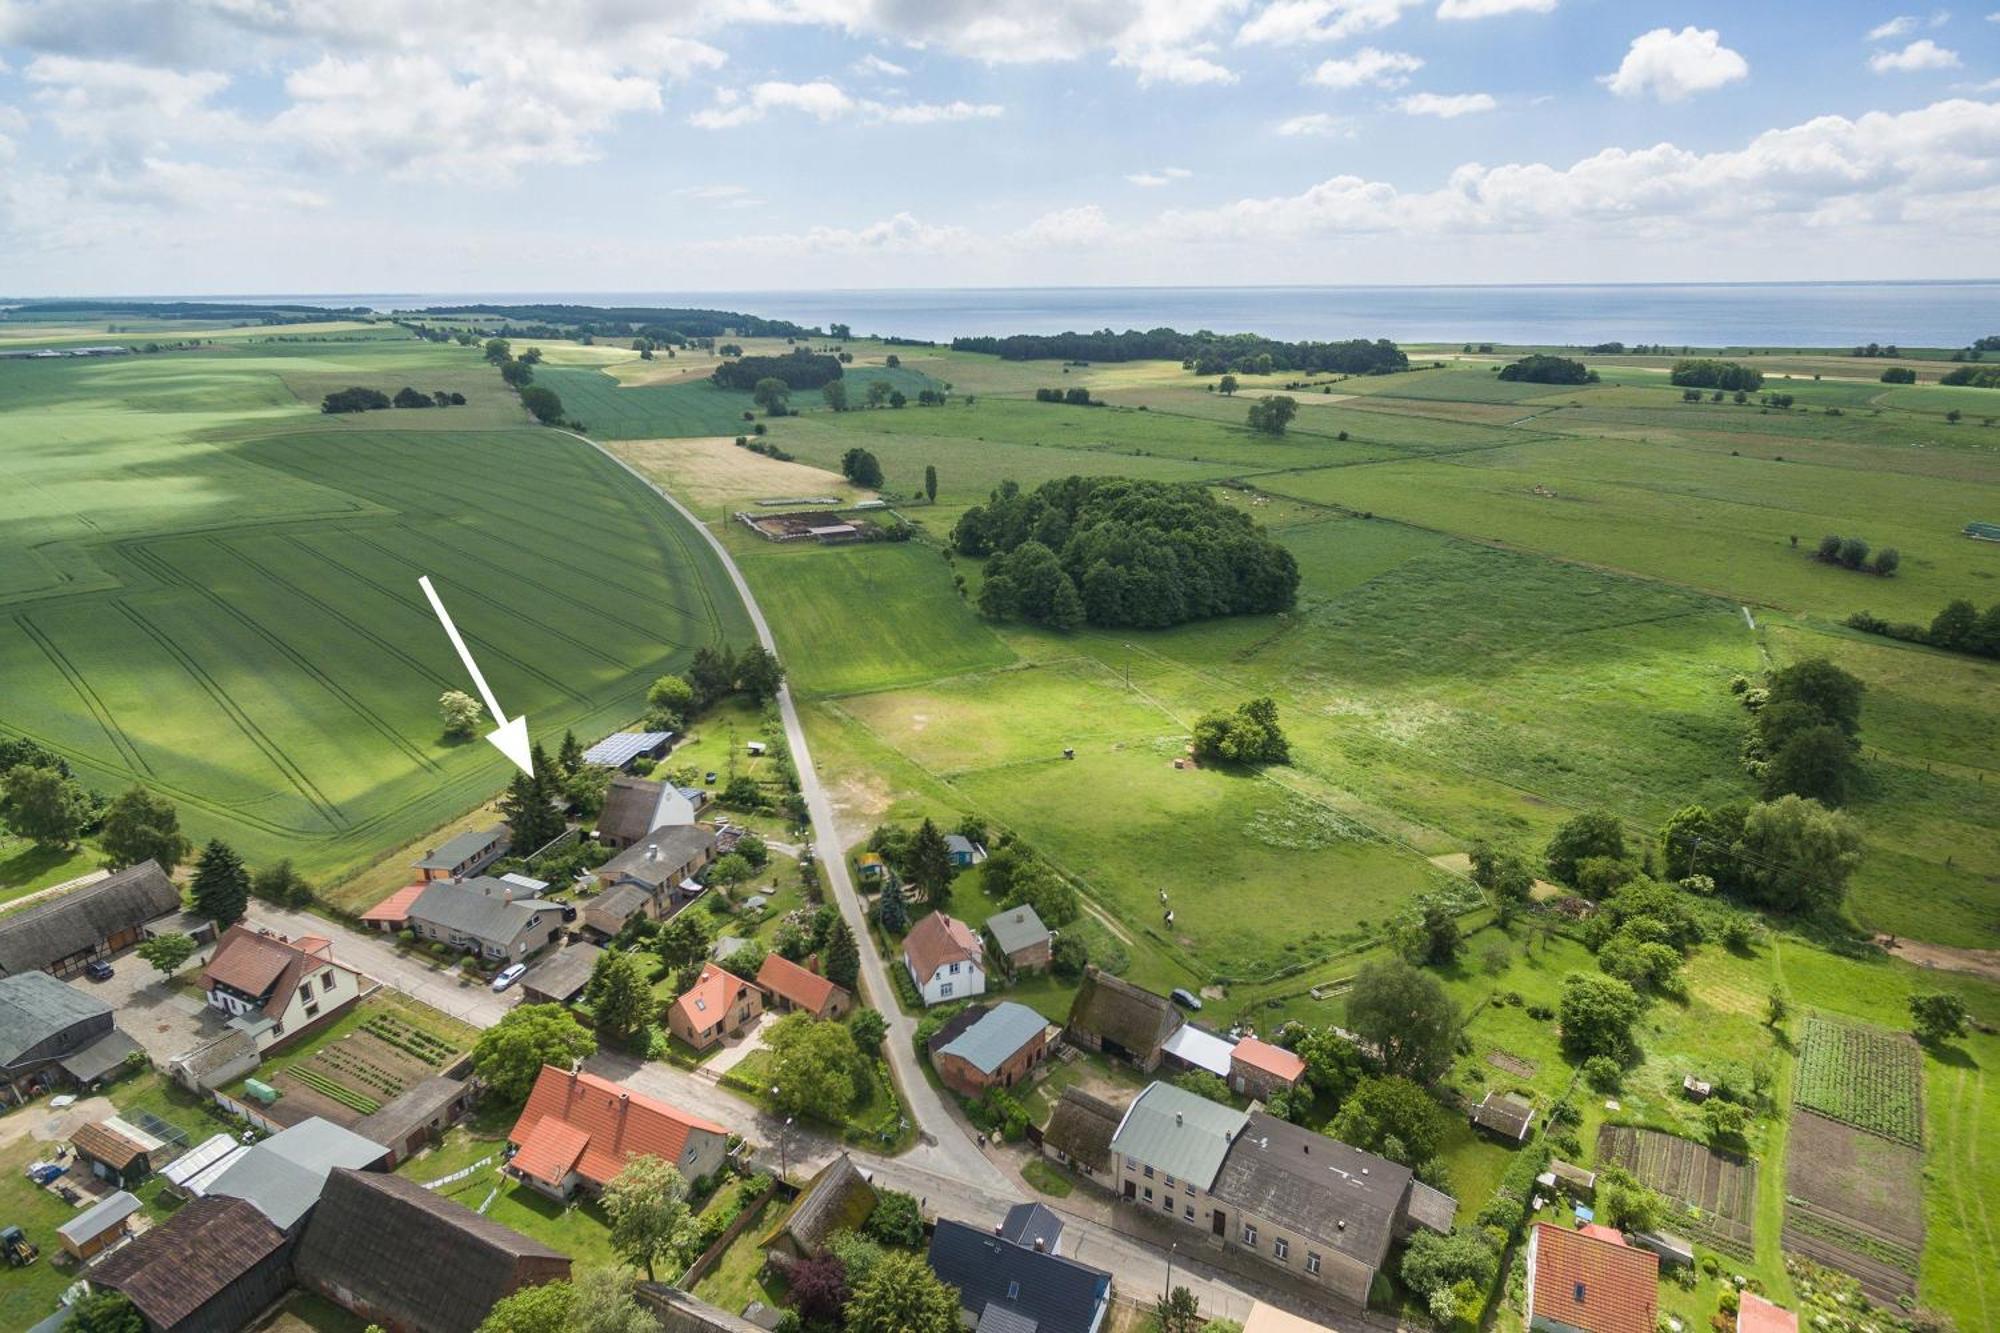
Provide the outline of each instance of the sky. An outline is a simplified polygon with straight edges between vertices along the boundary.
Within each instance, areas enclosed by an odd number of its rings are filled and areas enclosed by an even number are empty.
[[[2000,278],[2000,0],[1940,10],[1858,0],[1004,0],[0,0],[0,296],[229,293],[710,291],[959,286],[1755,281]]]

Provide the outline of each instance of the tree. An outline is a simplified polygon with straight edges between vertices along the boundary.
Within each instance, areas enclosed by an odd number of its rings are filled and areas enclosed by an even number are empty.
[[[669,970],[675,972],[702,961],[707,957],[712,942],[708,928],[699,914],[683,910],[659,926],[653,941],[654,949]]]
[[[1755,898],[1765,906],[1787,912],[1835,912],[1843,901],[1847,881],[1862,860],[1863,840],[1850,818],[1809,799],[1787,794],[1775,801],[1756,805],[1746,816],[1739,845],[1745,881]]]
[[[752,390],[753,401],[769,415],[778,416],[785,415],[788,409],[788,396],[791,388],[784,380],[773,377],[758,379]]]
[[[180,932],[165,932],[139,944],[134,952],[154,967],[163,976],[171,975],[196,952],[198,946],[192,937]]]
[[[1236,376],[1232,375],[1223,375],[1220,380],[1217,387],[1219,392],[1226,396],[1231,396],[1235,394],[1239,386]]]
[[[495,1025],[482,1032],[474,1048],[474,1066],[482,1081],[503,1104],[516,1104],[525,1100],[544,1065],[565,1069],[595,1053],[598,1044],[590,1032],[577,1023],[564,1006],[553,1004],[524,1004],[507,1011]]]
[[[1711,1145],[1741,1142],[1750,1121],[1749,1110],[1740,1104],[1715,1096],[1702,1105],[1702,1118],[1706,1137]]]
[[[856,1281],[846,1312],[846,1333],[960,1333],[958,1290],[942,1282],[918,1254],[897,1251],[884,1253],[865,1277]]]
[[[726,645],[718,649],[704,645],[696,650],[687,670],[686,679],[693,686],[696,706],[704,707],[735,690],[737,675],[736,661],[733,651]]]
[[[865,399],[869,408],[877,408],[887,401],[892,391],[892,386],[888,381],[876,379],[869,382],[865,390]]]
[[[1846,803],[1858,772],[1853,741],[1836,726],[1821,723],[1793,732],[1770,756],[1764,769],[1764,796],[1772,798],[1790,794],[1813,799],[1832,808]]]
[[[1308,1029],[1295,1043],[1293,1050],[1305,1063],[1307,1080],[1316,1092],[1336,1102],[1344,1100],[1365,1075],[1366,1067],[1360,1052],[1353,1042],[1330,1027]]]
[[[1051,969],[1054,975],[1065,980],[1074,980],[1081,977],[1089,961],[1088,947],[1081,938],[1072,933],[1064,933],[1056,939],[1052,948]]]
[[[822,397],[828,407],[836,413],[847,411],[849,406],[846,383],[842,380],[832,380],[821,387]]]
[[[875,490],[883,485],[884,477],[879,460],[869,450],[857,446],[849,449],[843,455],[840,464],[842,475],[855,485]]]
[[[1081,907],[1075,888],[1046,865],[1038,861],[1030,861],[1014,873],[1009,890],[1001,897],[1005,907],[1032,906],[1044,925],[1055,929],[1067,925],[1080,915]],[[990,856],[986,865],[992,866],[993,860]]]
[[[1623,860],[1626,855],[1622,826],[1614,816],[1602,811],[1591,811],[1574,816],[1558,828],[1546,848],[1545,857],[1551,879],[1573,887],[1577,884],[1577,864],[1585,858],[1602,856]]]
[[[569,1281],[556,1281],[522,1289],[496,1302],[478,1327],[477,1333],[570,1333],[577,1299]]]
[[[1934,618],[1925,637],[1926,641],[1935,646],[1952,650],[1963,650],[1977,632],[1978,614],[1973,604],[1967,599],[1953,599]]]
[[[1468,1282],[1483,1290],[1493,1279],[1498,1259],[1485,1237],[1475,1232],[1461,1230],[1442,1235],[1419,1228],[1411,1236],[1403,1257],[1401,1272],[1405,1284],[1428,1301],[1434,1292],[1450,1290],[1461,1282]]]
[[[1463,948],[1463,940],[1456,914],[1451,904],[1440,895],[1427,893],[1419,896],[1412,904],[1408,913],[1391,925],[1391,940],[1398,953],[1407,961],[1413,963],[1444,964],[1455,960]]]
[[[149,860],[155,860],[169,875],[191,851],[191,843],[180,831],[174,804],[142,787],[134,786],[116,797],[107,810],[99,842],[114,870]]]
[[[858,1049],[871,1056],[878,1053],[888,1031],[887,1019],[878,1011],[871,1008],[864,1008],[854,1012],[848,1020],[848,1027]]]
[[[774,655],[760,645],[754,644],[744,650],[737,660],[737,685],[754,702],[761,704],[776,697],[785,675],[784,669]]]
[[[1173,1077],[1170,1081],[1178,1089],[1226,1106],[1233,1104],[1228,1086],[1220,1076],[1206,1070],[1195,1069],[1187,1071]]]
[[[675,1166],[653,1155],[639,1155],[629,1160],[603,1191],[602,1204],[610,1222],[610,1244],[620,1257],[643,1268],[648,1282],[654,1281],[656,1261],[674,1255],[687,1239],[690,1220],[686,1182]]]
[[[1203,1321],[1196,1296],[1186,1286],[1178,1286],[1155,1300],[1154,1321],[1159,1333],[1200,1333]]]
[[[1873,572],[1882,577],[1892,576],[1900,564],[1900,551],[1893,547],[1884,547],[1875,552],[1872,562]]]
[[[1790,1003],[1782,987],[1774,983],[1767,996],[1765,1025],[1776,1029],[1786,1021],[1790,1013]]]
[[[531,750],[532,773],[515,772],[499,804],[500,814],[510,828],[512,845],[517,853],[526,854],[542,847],[565,830],[566,822],[562,813],[554,803],[557,793],[546,757],[537,743]]]
[[[893,409],[901,409],[906,405],[908,400],[901,390],[892,390],[888,399],[889,406]]]
[[[924,891],[926,903],[934,909],[943,910],[949,903],[951,882],[954,872],[947,843],[941,830],[927,817],[918,828],[912,840],[909,855],[909,872],[911,880]]]
[[[1289,762],[1289,747],[1287,739],[1278,725],[1275,701],[1268,697],[1260,697],[1241,704],[1234,713],[1211,712],[1200,717],[1193,728],[1192,743],[1196,758],[1208,761],[1245,764]]]
[[[484,345],[483,352],[485,360],[494,365],[499,365],[512,359],[511,346],[509,341],[497,337],[488,340]]]
[[[677,730],[684,727],[696,701],[695,687],[683,676],[670,674],[658,677],[647,690],[648,721],[669,729]]]
[[[533,378],[532,364],[522,360],[509,360],[502,363],[499,368],[504,382],[515,389],[523,389],[532,384]]]
[[[1968,1016],[1967,1006],[1958,995],[1942,992],[1912,994],[1908,1001],[1914,1032],[1924,1044],[1934,1044],[1962,1035]]]
[[[938,480],[935,466],[927,464],[924,473],[924,488],[927,500],[934,504],[938,488]]]
[[[1388,1157],[1414,1169],[1434,1159],[1442,1148],[1447,1130],[1444,1112],[1422,1087],[1404,1077],[1365,1078],[1344,1102],[1328,1133],[1342,1142]]]
[[[520,390],[520,402],[541,424],[548,425],[559,423],[564,418],[564,405],[556,392],[542,385],[532,385]]]
[[[1562,981],[1559,1008],[1563,1047],[1573,1058],[1585,1059],[1596,1054],[1623,1060],[1632,1049],[1631,1030],[1641,1010],[1640,999],[1629,983],[1609,975],[1572,972]]]
[[[439,697],[439,709],[446,739],[464,739],[475,735],[484,715],[484,708],[479,700],[459,690],[447,689]]]
[[[858,945],[852,931],[845,920],[836,920],[829,932],[823,948],[823,971],[828,979],[852,993],[857,989],[860,964]]]
[[[862,1062],[852,1033],[840,1023],[817,1019],[799,1010],[784,1016],[768,1028],[765,1041],[771,1052],[769,1075],[775,1088],[774,1099],[787,1114],[815,1116],[834,1121],[859,1095],[857,1073]]]
[[[1621,1166],[1607,1166],[1598,1172],[1596,1205],[1599,1221],[1618,1229],[1628,1231],[1651,1231],[1657,1224],[1663,1210],[1660,1197]]]
[[[850,1294],[845,1263],[839,1256],[830,1252],[821,1252],[793,1262],[785,1268],[786,1283],[794,1306],[802,1319],[837,1327]]]
[[[1858,678],[1824,658],[1808,658],[1773,673],[1769,682],[1766,708],[1795,702],[1811,709],[1822,720],[1837,727],[1851,737],[1859,730],[1864,685]]]
[[[1266,395],[1250,406],[1247,416],[1248,424],[1253,430],[1276,436],[1282,436],[1298,410],[1296,400],[1288,396],[1278,395]]]
[[[116,1290],[104,1289],[82,1298],[69,1308],[69,1318],[63,1327],[76,1333],[146,1333],[146,1322],[129,1298]]]
[[[1531,900],[1535,881],[1532,869],[1523,857],[1514,852],[1498,853],[1482,844],[1473,849],[1472,879],[1491,896],[1498,916],[1503,925]]]
[[[0,780],[0,812],[4,812],[6,825],[16,833],[34,841],[38,846],[60,849],[73,848],[94,811],[90,796],[78,783],[57,767],[25,764],[8,769]]]
[[[881,1245],[912,1250],[920,1248],[924,1242],[922,1218],[918,1200],[906,1192],[884,1189],[879,1192],[876,1206],[863,1225],[862,1234]]]
[[[649,1026],[655,1018],[655,1004],[648,979],[641,972],[635,955],[621,950],[605,950],[597,959],[584,992],[584,998],[601,1032],[610,1039],[623,1042]]]
[[[204,848],[197,862],[190,898],[193,912],[211,919],[220,927],[225,927],[241,919],[247,906],[250,894],[250,877],[240,857],[234,850],[218,839],[212,839]]]
[[[1384,1071],[1428,1084],[1443,1074],[1450,1064],[1457,1035],[1457,1009],[1437,978],[1399,960],[1366,964],[1358,972],[1349,995],[1348,1024],[1366,1044],[1377,1048]]]
[[[900,883],[892,882],[884,887],[880,894],[877,908],[878,918],[883,929],[894,935],[900,935],[910,926],[907,905]]]

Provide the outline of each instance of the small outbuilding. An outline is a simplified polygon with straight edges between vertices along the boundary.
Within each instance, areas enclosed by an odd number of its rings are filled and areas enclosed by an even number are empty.
[[[1041,1145],[1045,1156],[1091,1177],[1111,1167],[1110,1144],[1122,1117],[1121,1109],[1075,1086],[1064,1090],[1042,1134]]]
[[[429,848],[414,866],[422,880],[458,879],[475,875],[510,850],[511,833],[505,823],[481,830],[468,831]]]
[[[1293,1052],[1253,1037],[1246,1037],[1236,1043],[1230,1054],[1228,1084],[1237,1093],[1266,1101],[1275,1094],[1294,1090],[1305,1076],[1306,1062]]]
[[[1596,1177],[1594,1172],[1559,1159],[1551,1159],[1547,1170],[1537,1177],[1537,1184],[1552,1193],[1558,1191],[1576,1199],[1589,1200],[1594,1197]]]
[[[141,1209],[140,1200],[130,1193],[120,1189],[79,1213],[56,1229],[64,1251],[79,1262],[86,1262],[119,1244],[130,1234],[131,1220]]]
[[[1469,1117],[1473,1126],[1505,1141],[1517,1144],[1524,1141],[1532,1129],[1535,1112],[1532,1104],[1516,1096],[1490,1090]]]
[[[669,731],[628,732],[615,733],[587,749],[582,758],[584,763],[619,770],[627,769],[640,759],[658,760],[668,753],[674,735]]]
[[[471,1105],[471,1089],[466,1082],[440,1074],[418,1081],[353,1126],[354,1133],[389,1150],[388,1170],[439,1141],[445,1130],[462,1118]]]
[[[525,1003],[550,1003],[567,1005],[583,992],[604,950],[595,944],[577,941],[549,954],[531,967],[518,982]]]
[[[759,1242],[768,1259],[782,1265],[819,1254],[834,1231],[859,1229],[878,1203],[877,1191],[844,1151],[814,1175],[776,1225]]]
[[[984,924],[985,931],[992,943],[993,951],[1013,974],[1047,970],[1052,960],[1053,935],[1030,904],[1021,904],[989,917]]]
[[[1012,1087],[1021,1082],[1049,1052],[1049,1025],[1044,1016],[1024,1005],[1007,1000],[987,1010],[968,1009],[943,1028],[931,1044],[930,1055],[941,1082],[962,1095],[977,1098],[993,1087]]]
[[[136,1185],[151,1174],[153,1157],[164,1152],[166,1146],[163,1141],[117,1116],[80,1126],[71,1136],[70,1141],[80,1164],[87,1164],[93,1175],[121,1189]]]

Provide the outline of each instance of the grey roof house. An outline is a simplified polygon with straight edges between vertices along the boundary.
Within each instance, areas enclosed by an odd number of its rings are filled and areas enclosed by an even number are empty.
[[[78,975],[90,961],[111,955],[140,942],[147,922],[181,910],[180,892],[156,862],[149,860],[113,873],[98,881],[0,918],[0,974],[13,975],[42,970],[61,978]]]
[[[1045,1249],[1037,1249],[948,1218],[937,1222],[928,1255],[931,1266],[942,1280],[958,1289],[961,1309],[978,1330],[994,1333],[1095,1333],[1103,1326],[1110,1298],[1111,1274]]]
[[[1022,904],[1005,910],[986,919],[984,927],[1000,957],[1005,960],[1010,970],[1038,970],[1048,966],[1052,957],[1053,934],[1042,921],[1032,905]]]
[[[1249,1117],[1244,1113],[1171,1085],[1157,1082],[1148,1086],[1129,1106],[1109,1145],[1113,1154],[1139,1166],[1145,1179],[1160,1177],[1192,1183],[1204,1191],[1211,1187],[1236,1136],[1244,1129]]]
[[[623,882],[631,882],[657,890],[669,890],[704,868],[714,856],[716,840],[713,831],[697,825],[659,827],[649,830],[644,837],[596,869],[595,874],[602,886],[609,888]]]
[[[113,1012],[105,1003],[45,972],[31,971],[0,979],[0,1094],[18,1101],[64,1074],[86,1084],[118,1065],[138,1045],[114,1026]]]
[[[653,829],[694,824],[697,813],[707,800],[707,792],[699,788],[682,788],[663,782],[621,775],[612,778],[596,823],[597,840],[614,849],[627,848],[640,841]]]
[[[423,857],[412,865],[423,880],[434,880],[460,878],[476,874],[510,850],[510,831],[504,823],[487,829],[470,831],[457,835],[440,845],[428,849]]]
[[[563,906],[539,900],[522,887],[497,879],[478,877],[465,880],[439,880],[429,885],[408,907],[409,927],[424,939],[446,943],[452,947],[476,951],[490,959],[518,962],[558,937],[563,924]]]

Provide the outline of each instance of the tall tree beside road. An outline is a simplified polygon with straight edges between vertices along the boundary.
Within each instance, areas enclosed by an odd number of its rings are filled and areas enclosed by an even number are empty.
[[[251,883],[249,874],[239,855],[220,839],[214,839],[205,846],[197,863],[191,891],[191,906],[195,912],[225,927],[241,919],[248,905]]]
[[[555,1004],[518,1005],[480,1035],[474,1049],[474,1066],[481,1079],[502,1103],[512,1105],[525,1101],[543,1065],[565,1068],[596,1053],[596,1038],[576,1021],[564,1006]]]
[[[154,859],[169,875],[186,858],[193,846],[179,828],[176,808],[171,802],[145,788],[135,785],[114,799],[107,811],[99,842],[114,870]]]

